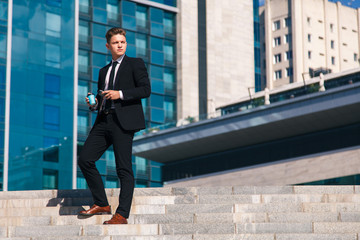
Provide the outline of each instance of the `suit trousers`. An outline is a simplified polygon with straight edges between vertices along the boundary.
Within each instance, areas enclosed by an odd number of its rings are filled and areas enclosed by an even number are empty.
[[[132,146],[134,131],[127,131],[122,128],[121,127],[115,113],[105,114],[100,113],[96,122],[89,134],[87,139],[80,154],[78,164],[86,180],[94,200],[94,204],[102,207],[109,205],[106,195],[103,182],[100,173],[96,167],[95,162],[100,159],[104,152],[112,145],[114,150],[117,174],[120,181],[121,187],[119,198],[119,205],[116,212],[127,219],[129,216],[133,195],[134,187],[134,177],[132,167]]]

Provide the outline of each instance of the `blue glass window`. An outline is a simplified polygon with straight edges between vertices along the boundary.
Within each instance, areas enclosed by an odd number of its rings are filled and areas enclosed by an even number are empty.
[[[93,77],[92,75],[93,79],[92,80],[96,82],[98,81],[98,79],[100,68],[96,67],[94,67],[93,66],[92,71]]]
[[[155,36],[162,37],[164,37],[164,27],[162,23],[161,24],[159,23],[153,23],[152,21],[151,26],[151,34]]]
[[[160,9],[151,7],[150,10],[150,16],[151,22],[163,23],[164,13],[164,11]]]
[[[5,100],[4,98],[0,98],[0,121],[3,123],[5,120]],[[0,145],[0,146],[4,146],[2,145]]]
[[[153,93],[165,94],[164,93],[164,83],[163,81],[155,80],[152,79],[151,82],[151,89]]]
[[[158,66],[152,65],[150,65],[150,77],[153,78],[162,79],[163,77],[163,68]]]
[[[8,15],[8,3],[6,2],[0,2],[0,20],[7,21]]]
[[[124,15],[123,16],[123,26],[125,29],[136,30],[136,21],[135,17]]]
[[[85,178],[80,176],[77,176],[77,189],[86,189],[88,188]]]
[[[126,34],[126,39],[127,43],[131,45],[135,45],[136,43],[136,33],[131,31],[127,31]]]
[[[136,52],[138,57],[142,57],[147,56],[148,44],[147,40],[147,36],[144,34],[137,33],[136,36]]]
[[[165,122],[165,118],[164,111],[163,109],[151,108],[151,121],[160,123],[164,123]]]
[[[155,94],[152,94],[150,97],[151,107],[162,108],[164,107],[164,96]]]
[[[162,179],[161,174],[161,168],[159,167],[151,167],[151,180],[154,181],[159,181],[159,183]]]
[[[143,6],[139,5],[137,5],[136,12],[136,23],[137,27],[144,28],[148,27],[147,26],[147,18],[148,20],[147,8]]]
[[[176,7],[176,0],[150,0],[150,1],[159,3],[164,4],[170,6]]]
[[[106,10],[103,10],[95,8],[93,10],[93,21],[96,22],[97,22],[105,24],[107,23],[107,14]],[[105,2],[104,0],[103,2]]]
[[[87,14],[89,11],[89,0],[79,0],[79,8],[80,12],[85,13]]]
[[[109,149],[110,150],[105,151],[104,155],[104,159],[105,157],[107,167],[116,167],[116,165],[114,151]]]
[[[97,53],[93,53],[92,55],[93,63],[92,61],[93,66],[103,67],[104,66],[107,64],[106,55]]]
[[[54,37],[60,37],[61,31],[61,16],[57,14],[47,12],[46,15],[46,35]]]
[[[136,47],[132,45],[128,45],[127,47],[126,54],[131,57],[136,57]]]
[[[78,63],[79,72],[86,73],[88,73],[89,61],[89,54],[88,52],[83,50],[79,50]]]
[[[130,16],[135,16],[136,6],[136,4],[135,3],[124,0],[123,2],[122,0],[122,13]]]
[[[99,8],[106,9],[106,1],[102,0],[93,0],[93,6]]]
[[[0,89],[5,89],[6,79],[6,70],[5,66],[1,66],[0,64]]]
[[[118,21],[119,11],[118,0],[108,0],[108,2],[106,6],[107,11],[108,15],[109,16],[107,16],[109,20]]]
[[[105,46],[106,40],[103,38],[101,38],[93,37],[92,45],[93,51],[94,51],[106,54],[108,50],[107,49]]]
[[[165,120],[168,121],[175,121],[176,119],[176,99],[171,97],[165,97],[164,105],[165,115]]]
[[[175,74],[174,70],[169,69],[165,69],[163,77],[166,91],[175,91],[176,89]]]
[[[165,41],[164,46],[165,61],[167,61],[173,63],[174,63],[175,59],[175,42],[171,41]]]
[[[46,0],[46,4],[51,6],[60,7],[61,7],[61,0]]]
[[[78,113],[77,120],[78,132],[82,134],[87,134],[89,122],[88,112],[83,111],[79,111]]]
[[[164,56],[162,52],[152,51],[151,52],[151,63],[160,65],[164,65]]]
[[[163,51],[163,46],[164,44],[163,39],[154,37],[151,37],[151,49],[154,50]]]
[[[80,20],[79,23],[79,41],[85,43],[87,43],[88,45],[89,41],[90,29],[89,22]]]
[[[175,15],[174,13],[166,12],[165,11],[163,23],[164,25],[164,29],[165,33],[170,34],[175,34]]]
[[[105,33],[106,35],[107,30],[106,26],[99,24],[93,23],[93,36],[99,37],[101,38],[105,38]]]
[[[43,160],[49,162],[59,162],[59,140],[58,138],[48,137],[44,137],[43,141],[44,149],[43,156]]]
[[[47,189],[58,189],[58,172],[57,170],[47,169],[43,169],[43,181],[42,186],[44,190]]]
[[[52,44],[46,43],[46,66],[50,66],[56,68],[60,68],[60,61],[61,57],[60,56],[61,52],[60,50],[60,46]]]
[[[119,181],[117,177],[111,177],[107,176],[106,178],[105,185],[106,188],[118,188],[119,186]]]
[[[55,106],[45,105],[44,108],[44,128],[50,130],[59,130],[60,126],[60,111],[59,107]]]
[[[58,146],[59,144],[59,139],[54,137],[52,137],[44,136],[43,140],[43,144],[44,148],[46,148],[54,146]]]
[[[58,99],[60,95],[60,76],[53,75],[49,74],[45,74],[45,97],[54,98]]]
[[[136,172],[137,176],[138,174],[145,175],[147,174],[147,160],[145,158],[139,157],[135,157]]]
[[[4,34],[0,34],[0,58],[6,58],[7,40],[7,36]]]

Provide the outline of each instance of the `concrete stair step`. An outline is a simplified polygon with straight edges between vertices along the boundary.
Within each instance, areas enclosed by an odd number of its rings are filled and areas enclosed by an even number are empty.
[[[133,205],[163,205],[186,204],[258,204],[263,203],[267,204],[286,203],[360,203],[360,194],[299,194],[286,194],[278,195],[272,194],[270,195],[202,195],[198,196],[192,195],[168,196],[135,196],[133,199]],[[27,199],[23,198],[19,199],[7,199],[0,200],[0,209],[5,208],[18,208],[25,207],[29,208],[52,207],[59,206],[66,207],[70,206],[74,207],[91,206],[93,203],[93,199],[88,197],[81,198],[78,197],[74,198],[51,198]],[[111,206],[118,206],[118,197],[107,197]]]
[[[221,195],[219,196],[228,195],[269,195],[274,194],[279,195],[288,194],[334,194],[338,195],[340,194],[344,195],[349,194],[360,194],[360,186],[236,186],[232,187],[189,187],[183,188],[179,187],[149,188],[137,188],[134,192],[134,196],[177,196],[182,195],[186,196],[193,195]],[[28,191],[18,191],[0,192],[0,200],[9,199],[37,199],[70,198],[91,198],[91,194],[89,190],[85,189],[78,190],[50,190]],[[107,196],[112,197],[118,197],[120,189],[106,189]]]
[[[70,240],[68,239],[75,240],[137,240],[357,240],[357,234],[250,234],[208,234],[196,234],[192,235],[171,235],[135,236],[97,236],[93,237],[87,236],[81,236],[73,237],[69,238],[61,236],[53,237],[34,237],[32,238],[28,237],[0,238],[0,240]]]
[[[270,233],[273,237],[275,233],[276,235],[286,234],[307,235],[316,234],[322,237],[332,234],[347,234],[351,236],[358,233],[360,226],[358,221],[353,223],[273,223],[258,223],[236,224],[191,224],[187,223],[179,224],[140,224],[118,225],[98,225],[78,226],[74,225],[58,226],[34,226],[0,227],[0,237],[5,238],[19,238],[30,237],[32,238],[57,237],[61,236],[62,238],[71,237],[80,237],[84,236],[91,237],[116,236],[154,236],[163,235],[161,236],[174,235],[216,235],[220,236],[239,234],[261,234],[261,236],[268,238]],[[283,235],[285,240],[288,235]]]
[[[360,212],[326,213],[328,212],[320,213],[292,212],[286,212],[284,213],[195,213],[178,213],[156,214],[134,214],[129,216],[128,223],[131,224],[152,224],[191,223],[201,224],[234,223],[301,223],[330,222],[334,223],[339,222],[357,222],[360,218]],[[110,219],[112,215],[99,215],[82,218],[76,215],[70,215],[66,216],[52,216],[6,217],[0,217],[0,226],[32,226],[69,225],[102,225],[104,221]]]
[[[0,192],[0,240],[51,240],[69,239],[112,240],[144,240],[245,239],[271,240],[288,239],[294,240],[321,239],[359,240],[360,230],[360,186],[272,186],[268,187],[246,186],[229,187],[152,188],[144,189],[135,189],[132,207],[128,225],[102,225],[104,221],[110,219],[111,215],[100,215],[89,217],[79,217],[78,212],[84,209],[88,209],[92,202],[91,193],[87,190],[59,190],[8,192]],[[118,204],[118,197],[120,189],[105,189],[113,212]]]

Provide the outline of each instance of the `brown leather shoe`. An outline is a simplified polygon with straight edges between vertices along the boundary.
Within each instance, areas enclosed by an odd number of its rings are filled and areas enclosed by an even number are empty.
[[[128,223],[126,218],[125,218],[119,214],[117,213],[116,212],[114,216],[113,214],[113,217],[109,220],[104,222],[103,224],[126,224]]]
[[[89,210],[80,211],[79,214],[79,215],[88,216],[96,215],[107,214],[111,214],[111,207],[109,206],[101,207],[94,204]]]

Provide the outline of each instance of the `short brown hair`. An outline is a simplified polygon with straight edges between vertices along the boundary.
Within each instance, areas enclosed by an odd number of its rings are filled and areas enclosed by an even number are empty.
[[[115,35],[119,34],[124,36],[125,38],[126,36],[126,31],[123,29],[118,27],[114,27],[114,28],[109,29],[106,34],[105,36],[108,44],[109,42],[110,44],[110,39]]]

